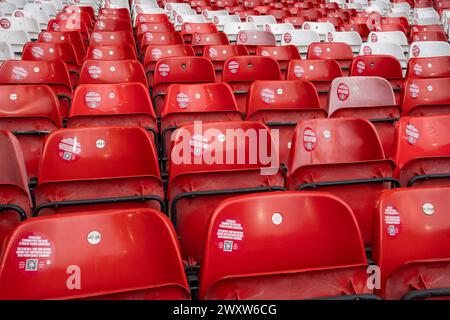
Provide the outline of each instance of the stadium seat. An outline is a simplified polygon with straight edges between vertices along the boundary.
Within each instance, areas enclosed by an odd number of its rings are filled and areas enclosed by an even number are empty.
[[[193,37],[191,44],[193,49],[194,49],[195,55],[199,56],[202,55],[205,46],[208,45],[227,45],[230,43],[226,34],[222,32],[210,33],[200,33],[194,32]]]
[[[0,30],[13,31],[26,31],[29,36],[31,40],[37,40],[39,33],[41,30],[38,23],[35,18],[23,17],[0,17]]]
[[[53,91],[47,85],[0,85],[0,96],[3,97],[0,107],[0,130],[8,130],[15,134],[21,147],[27,171],[27,175],[30,180],[35,180],[37,176],[38,167],[41,151],[42,142],[47,134],[62,127],[62,123],[59,112],[59,103]]]
[[[304,30],[308,30],[315,31],[319,36],[321,41],[325,41],[326,35],[330,32],[336,32],[335,28],[332,23],[328,22],[309,22],[309,21],[303,23],[302,28]]]
[[[400,45],[402,48],[404,53],[408,53],[409,49],[409,45],[405,33],[404,33],[400,31],[392,31],[376,32],[372,31],[368,36],[368,42],[371,43],[392,43]]]
[[[256,56],[267,56],[271,57],[277,61],[280,67],[281,74],[283,79],[287,78],[286,77],[287,68],[289,63],[292,59],[301,59],[300,55],[296,47],[292,45],[287,45],[283,46],[258,46],[256,49]]]
[[[205,23],[207,22],[203,14],[186,14],[182,13],[178,14],[178,11],[175,19],[173,26],[174,25],[176,31],[181,31],[181,28],[184,23]]]
[[[322,43],[316,42],[310,44],[308,49],[307,56],[307,60],[322,59],[331,59],[335,60],[339,64],[344,75],[348,75],[349,71],[350,65],[353,59],[353,53],[352,49],[348,44],[340,42],[334,42]]]
[[[87,51],[86,58],[88,60],[98,60],[111,61],[124,60],[136,60],[136,52],[134,48],[131,44],[119,45],[93,45],[91,44]]]
[[[224,122],[202,123],[201,128],[194,124],[187,124],[177,129],[173,135],[169,166],[168,198],[171,218],[180,237],[180,242],[184,259],[189,260],[192,265],[200,261],[209,218],[220,201],[236,195],[257,192],[284,190],[283,183],[283,175],[277,164],[278,155],[268,128],[261,123],[245,121],[235,122]]]
[[[362,43],[360,51],[360,55],[389,55],[395,57],[400,62],[401,66],[405,69],[407,65],[407,60],[402,48],[399,44],[393,43],[384,43],[372,42]]]
[[[298,80],[292,81],[281,80],[283,81],[254,81],[250,88],[247,108],[246,113],[246,120],[253,121],[258,121],[266,124],[271,130],[278,129],[279,141],[278,147],[280,160],[280,164],[286,166],[288,162],[289,154],[290,149],[295,127],[299,121],[306,119],[326,118],[326,111],[320,107],[320,102],[315,87],[307,81]]]
[[[97,210],[115,208],[140,208],[149,207],[164,210],[164,200],[163,187],[158,165],[157,154],[151,134],[139,127],[87,127],[81,128],[60,129],[49,134],[44,145],[38,173],[38,183],[34,192],[36,204],[33,216],[74,212],[78,210]]]
[[[373,257],[381,271],[381,289],[377,291],[383,298],[399,300],[450,299],[450,283],[448,274],[450,255],[448,234],[450,227],[448,218],[449,210],[447,203],[450,192],[450,187],[431,187],[423,188],[417,187],[415,188],[404,188],[385,191],[381,193],[376,215],[376,238],[374,242]]]
[[[367,41],[368,36],[370,32],[370,31],[366,23],[360,23],[362,24],[354,23],[346,23],[341,27],[341,31],[348,31],[352,32],[354,31],[358,33],[361,37],[362,41]]]
[[[291,16],[293,17],[286,17],[283,19],[283,23],[289,23],[293,25],[295,29],[300,29],[305,21],[309,21],[309,19],[305,17]]]
[[[330,32],[328,33],[326,38],[326,42],[342,42],[348,44],[352,49],[353,53],[359,53],[360,47],[362,43],[362,40],[360,35],[355,31],[343,31],[341,32]]]
[[[72,44],[76,53],[78,59],[83,60],[85,59],[86,49],[80,32],[76,31],[65,31],[61,32],[55,31],[44,31],[39,34],[38,42],[61,43],[68,43]]]
[[[410,47],[409,58],[416,57],[414,58],[421,57],[427,57],[446,56],[450,56],[450,45],[448,42],[440,41],[422,41],[416,42],[411,43]]]
[[[310,30],[295,30],[283,34],[281,41],[281,45],[293,45],[297,47],[302,58],[306,58],[307,51],[310,44],[316,42],[320,41],[319,35],[315,32]]]
[[[167,169],[166,164],[168,159],[167,150],[170,150],[171,135],[179,126],[197,121],[201,121],[202,123],[224,121],[238,121],[242,120],[242,115],[239,111],[232,90],[229,85],[222,83],[205,83],[203,84],[173,84],[169,86],[161,113],[161,144],[162,166],[163,170]]]
[[[350,76],[374,76],[381,77],[389,81],[393,89],[397,104],[400,104],[401,91],[404,81],[402,67],[399,61],[395,57],[386,55],[365,55],[363,56],[358,56],[354,58],[350,67]]]
[[[113,84],[83,84],[78,86],[74,92],[72,105],[67,123],[67,127],[78,128],[76,127],[127,126],[136,126],[144,128],[153,133],[156,139],[158,133],[156,122],[156,117],[147,88],[142,83],[132,82],[127,83]]]
[[[416,42],[421,41],[447,41],[447,38],[446,34],[442,31],[422,31],[418,32],[412,32],[411,37],[412,41]]]
[[[66,21],[54,19],[51,19],[48,24],[47,31],[62,31],[60,32],[69,31],[78,31],[81,33],[83,40],[86,44],[89,42],[89,38],[90,32],[86,24],[82,22],[74,26],[72,24],[68,24]]]
[[[336,119],[318,119],[301,121],[296,127],[292,144],[288,168],[288,176],[286,184],[288,189],[301,191],[311,189],[330,192],[336,195],[344,201],[351,207],[360,227],[364,244],[369,247],[372,243],[372,231],[373,209],[380,191],[400,184],[392,176],[395,165],[393,161],[385,159],[382,145],[375,128],[369,121],[362,119],[334,118]]]
[[[333,60],[291,60],[288,66],[286,79],[289,80],[299,80],[297,79],[307,80],[314,84],[318,93],[321,107],[326,110],[328,106],[330,87],[332,80],[338,77],[342,77],[342,72],[338,63]]]
[[[404,116],[423,116],[445,114],[450,114],[450,91],[448,90],[450,83],[450,77],[444,78],[432,78],[408,79],[405,83],[402,95],[402,108]]]
[[[437,57],[415,58],[409,58],[406,77],[410,79],[415,78],[441,78],[450,77],[450,56],[439,56]]]
[[[54,61],[35,61],[13,60],[4,61],[0,68],[0,84],[12,84],[16,85],[33,84],[45,84],[51,87],[53,91],[57,96],[60,103],[60,114],[64,119],[68,114],[72,96],[72,89],[68,71],[64,62],[56,60]]]
[[[103,20],[98,20],[95,22],[93,31],[127,31],[132,32],[132,28],[131,24],[128,20],[110,19],[107,19]]]
[[[335,118],[343,117],[346,118],[362,118],[371,121],[377,130],[386,157],[390,156],[394,139],[395,129],[395,123],[400,117],[401,112],[400,108],[396,103],[393,91],[391,86],[387,80],[379,77],[365,76],[358,76],[354,77],[344,77],[334,79],[331,85],[328,110],[328,116]]]
[[[215,73],[213,65],[207,58],[201,57],[196,57],[183,56],[179,57],[171,57],[159,59],[156,64],[153,79],[152,98],[156,113],[159,117],[161,113],[167,89],[171,84],[182,83],[188,84],[199,83],[215,82]]]
[[[402,186],[445,185],[449,185],[450,181],[450,171],[449,167],[450,159],[449,133],[448,128],[450,124],[450,115],[443,116],[413,117],[402,117],[398,122],[396,131],[392,159],[397,163],[396,174]]]
[[[293,300],[302,299],[366,299],[375,298],[366,284],[367,276],[366,272],[367,264],[359,229],[351,209],[341,200],[331,194],[310,192],[283,192],[248,195],[237,197],[223,201],[213,213],[207,228],[207,235],[204,246],[200,277],[200,299],[216,300],[281,299]]]
[[[240,16],[235,14],[231,14],[229,15],[214,15],[212,19],[213,22],[216,26],[218,31],[224,31],[225,24],[232,23],[240,23],[241,21]]]
[[[238,56],[243,56],[248,55],[248,51],[245,45],[217,45],[209,46],[209,45],[204,47],[203,56],[208,58],[213,64],[215,69],[216,75],[216,81],[221,82],[224,64],[227,59],[231,57]]]
[[[9,30],[7,31],[0,29],[0,41],[4,42],[10,45],[16,59],[20,59],[22,54],[23,46],[27,43],[31,41],[29,34],[22,30],[12,31]]]
[[[90,40],[91,41],[90,45],[112,46],[116,46],[131,45],[135,51],[136,46],[134,38],[132,33],[128,31],[113,31],[111,32],[105,31],[101,32],[92,32]]]
[[[175,232],[166,216],[154,209],[117,209],[94,212],[84,211],[66,215],[45,217],[25,222],[16,228],[7,242],[1,263],[0,276],[0,299],[5,300],[24,299],[28,300],[41,299],[74,299],[149,300],[164,299],[174,300],[190,298],[190,292],[184,271]],[[27,251],[36,254],[36,258],[32,259],[27,258]]]
[[[212,23],[194,23],[186,22],[182,25],[181,32],[185,43],[191,43],[194,33],[198,33],[202,34],[204,33],[208,34],[213,33],[217,33],[218,31],[216,25]]]
[[[228,22],[224,25],[223,32],[228,36],[230,43],[236,43],[238,33],[241,31],[246,30],[251,31],[255,31],[259,30],[256,24],[255,24],[251,22]]]
[[[102,61],[104,60],[86,60],[83,65],[81,71],[79,84],[106,84],[130,82],[139,82],[148,87],[143,66],[136,60]]]
[[[280,68],[277,62],[272,57],[256,56],[238,56],[229,58],[225,63],[222,77],[222,81],[228,83],[232,88],[237,101],[239,110],[243,113],[245,113],[248,95],[248,91],[253,81],[258,80],[281,80]]]
[[[277,43],[281,42],[282,35],[287,32],[289,32],[295,30],[294,26],[290,23],[278,23],[274,24],[265,24],[264,26],[264,30],[273,33],[276,39]]]
[[[140,47],[140,54],[141,60],[144,53],[145,55],[146,46],[151,45],[167,45],[184,44],[181,34],[176,32],[145,32],[142,37],[142,40],[138,46]]]
[[[9,43],[4,41],[0,41],[0,63],[6,60],[10,60],[15,58],[15,55],[10,44]]]

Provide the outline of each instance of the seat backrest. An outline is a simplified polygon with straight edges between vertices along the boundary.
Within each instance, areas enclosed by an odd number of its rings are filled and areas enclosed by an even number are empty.
[[[331,82],[334,78],[341,77],[342,73],[341,69],[339,65],[335,60],[330,59],[328,60],[291,60],[288,67],[287,76],[287,80],[291,80],[302,79],[314,82],[319,81]]]
[[[24,46],[22,56],[22,60],[29,60],[38,61],[43,60],[48,61],[61,60],[68,64],[74,65],[78,67],[82,61],[82,57],[78,57],[76,53],[73,45],[69,43],[61,43],[39,42],[29,42]]]
[[[285,23],[287,22],[283,23],[279,23],[273,24],[274,23],[264,25],[264,30],[267,31],[271,32],[275,35],[282,35],[283,33],[295,30],[294,26],[290,23]]]
[[[233,14],[231,15],[215,15],[212,17],[212,21],[217,27],[219,31],[223,31],[225,24],[227,24],[231,22],[235,22],[240,23],[241,21],[239,15]]]
[[[331,278],[327,272],[348,268],[354,270],[365,267],[367,263],[358,226],[351,209],[341,200],[329,193],[299,192],[291,192],[256,194],[237,197],[223,201],[212,214],[207,230],[204,247],[200,277],[200,299],[254,299],[258,297],[265,299],[299,299],[323,297],[329,295],[340,295],[347,290],[337,289]],[[364,276],[359,282],[344,276],[341,283],[357,282],[358,292],[365,287]],[[303,274],[311,280],[306,291],[302,285],[302,278],[295,278],[295,274]],[[311,278],[318,269],[323,273],[319,278]],[[269,260],[267,254],[267,246],[271,247]],[[258,216],[251,214],[258,207]],[[280,283],[280,277],[285,281],[290,280],[284,284]],[[287,288],[295,282],[294,288]]]
[[[283,34],[281,40],[281,45],[288,45],[303,46],[307,48],[311,43],[316,42],[320,42],[320,40],[319,36],[315,31],[309,30],[294,30]],[[306,52],[306,50],[302,51]]]
[[[427,57],[446,56],[450,56],[450,45],[448,42],[440,41],[420,41],[411,43],[410,48],[409,57]]]
[[[399,44],[393,43],[371,43],[367,42],[362,44],[359,55],[389,55],[394,57],[401,61],[405,61],[406,59],[403,50]]]
[[[403,79],[402,67],[400,63],[396,58],[392,56],[382,55],[365,55],[363,56],[358,56],[353,59],[352,64],[350,68],[350,76],[376,76],[381,77],[387,79]]]
[[[141,64],[136,60],[102,61],[104,60],[86,60],[83,65],[81,70],[79,84],[101,84],[131,82],[140,82],[146,86],[147,86],[147,82],[144,70]]]
[[[276,41],[275,37],[273,33],[269,31],[255,30],[244,30],[237,33],[236,44],[240,44],[248,46],[259,46],[257,45],[276,46]]]
[[[226,34],[222,32],[210,33],[199,33],[195,32],[193,33],[192,42],[192,46],[196,54],[197,55],[201,55],[203,51],[204,46],[207,45],[226,45],[230,43]]]
[[[2,256],[0,278],[0,299],[74,299],[78,298],[147,299],[189,299],[189,288],[184,271],[178,243],[174,229],[166,216],[154,209],[116,209],[92,213],[88,211],[52,217],[44,217],[21,224],[11,235]],[[72,283],[67,279],[71,276],[81,277],[81,287],[76,280]],[[30,252],[36,255],[32,263],[24,252]],[[115,262],[115,268],[110,267],[110,262]],[[108,259],[98,259],[98,257],[108,257]],[[120,232],[126,229],[130,232]],[[98,268],[104,271],[98,273]]]
[[[72,105],[70,111],[68,122],[68,127],[121,125],[125,126],[132,125],[144,127],[155,131],[156,117],[147,88],[142,83],[130,82],[131,83],[107,84],[82,84],[77,87],[74,92]]]
[[[11,46],[8,42],[2,41],[0,41],[0,60],[1,62],[7,60],[14,59],[14,53]]]
[[[450,56],[438,56],[436,57],[410,58],[408,62],[407,74],[407,78],[433,78],[450,77]]]
[[[193,34],[194,32],[201,33],[214,33],[218,32],[216,25],[210,22],[206,23],[198,23],[186,22],[182,24],[181,32],[184,34]]]
[[[354,76],[352,77],[345,77],[335,78],[332,82],[330,92],[328,111],[328,115],[331,117],[338,111],[342,109],[364,108],[383,107],[391,107],[396,105],[393,89],[389,82],[385,79],[380,77],[366,76]]]
[[[321,36],[325,36],[330,32],[336,32],[335,28],[332,23],[328,22],[304,22],[302,26],[303,31],[304,30],[310,30],[314,31]]]
[[[203,15],[202,14],[186,15],[182,14],[184,13],[179,13],[175,18],[174,26],[177,31],[181,31],[181,27],[183,24],[188,22],[193,23],[206,23],[207,21]]]
[[[223,76],[223,82],[233,83],[234,82],[251,82],[257,80],[280,80],[281,78],[280,70],[277,61],[270,57],[260,56],[238,56],[236,57],[231,57],[225,62]]]
[[[251,22],[226,22],[224,26],[223,32],[226,33],[230,40],[232,42],[236,40],[236,37],[239,32],[245,30],[258,30],[258,29],[257,25]]]
[[[86,59],[89,60],[136,60],[136,52],[132,44],[114,45],[95,45],[91,44],[88,49],[86,55]]]
[[[300,55],[297,49],[294,45],[276,46],[263,46],[265,45],[256,47],[256,55],[261,56],[266,56],[271,57],[279,62],[279,63],[283,61],[288,62],[292,59],[301,59]]]
[[[437,158],[450,157],[450,144],[449,142],[450,134],[447,129],[450,124],[450,116],[446,115],[442,116],[418,117],[410,117],[406,116],[401,118],[397,124],[392,157],[396,163],[397,169],[401,171],[406,165],[416,159]],[[421,170],[416,172],[423,172]]]
[[[375,216],[375,238],[372,256],[381,270],[381,286],[380,295],[388,299],[399,299],[409,292],[417,290],[429,290],[448,287],[448,265],[450,254],[448,249],[450,244],[447,235],[450,230],[450,226],[448,218],[449,210],[447,200],[450,195],[450,187],[428,187],[426,188],[406,188],[387,190],[381,193]],[[414,250],[411,250],[411,243],[414,243]]]
[[[39,25],[36,19],[27,17],[2,17],[0,20],[0,29],[6,30],[17,31],[22,30],[28,33],[28,34],[32,40],[36,40],[40,31]]]
[[[77,55],[78,59],[84,59],[86,51],[84,46],[82,37],[79,31],[44,31],[39,34],[38,42],[61,43],[68,43],[72,44]]]
[[[276,24],[277,22],[274,16],[268,15],[250,15],[246,17],[246,22],[251,22],[257,25],[257,26],[261,28],[266,24]]]
[[[173,45],[147,45],[146,49],[143,62],[144,68],[147,72],[153,72],[154,65],[159,59],[168,57],[185,56],[195,56],[194,51],[190,45],[186,44],[175,44]]]
[[[116,45],[114,46],[123,45],[131,45],[135,48],[135,43],[134,38],[131,32],[127,31],[109,31],[97,32],[99,31],[91,33],[91,45],[110,45],[108,46]]]
[[[229,58],[235,56],[241,56],[248,55],[248,49],[243,45],[214,45],[210,46],[204,46],[203,56],[209,59],[214,62],[224,62]]]
[[[342,42],[327,42],[329,43],[314,42],[309,45],[307,56],[307,59],[323,59],[346,60],[353,60],[353,51],[351,47],[347,44]]]
[[[359,33],[355,31],[343,31],[339,32],[330,32],[327,34],[326,41],[329,42],[342,42],[347,44],[351,46],[358,46],[358,49],[362,42],[361,37]]]
[[[131,21],[124,19],[100,19],[94,23],[94,31],[132,31]]]
[[[404,33],[400,31],[385,31],[383,32],[371,32],[368,37],[368,42],[375,43],[394,43],[403,46],[408,46],[408,41],[406,37],[405,33]]]
[[[375,128],[369,121],[362,119],[338,118],[332,119],[318,119],[301,121],[296,128],[293,140],[288,169],[290,175],[294,174],[296,170],[304,166],[338,163],[350,163],[361,162],[384,159],[384,152],[379,138]]]
[[[8,31],[0,29],[0,41],[3,41],[11,45],[12,47],[13,52],[21,54],[23,47],[23,45],[31,41],[29,34],[22,30],[19,30],[15,31],[9,30]]]
[[[208,21],[212,21],[213,17],[216,16],[227,16],[229,15],[229,11],[224,9],[225,10],[212,10],[205,9],[202,13],[206,19]]]
[[[444,78],[431,78],[411,79],[407,79],[403,87],[402,100],[402,105],[403,115],[421,115],[448,114],[450,111],[450,92],[446,89],[450,84],[450,77]]]

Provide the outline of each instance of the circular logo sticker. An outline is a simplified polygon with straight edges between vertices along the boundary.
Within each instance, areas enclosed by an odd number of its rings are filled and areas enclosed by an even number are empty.
[[[303,67],[299,65],[295,65],[294,69],[294,73],[296,77],[300,78],[302,77],[304,73],[304,69]]]
[[[415,64],[413,68],[414,72],[414,74],[418,76],[422,73],[422,69],[421,65],[417,64]]]
[[[305,23],[303,27],[304,30],[310,30],[310,25],[307,23]]]
[[[283,37],[284,38],[284,42],[287,43],[291,43],[292,39],[292,37],[290,33],[285,33]]]
[[[313,51],[316,56],[321,56],[322,54],[322,48],[317,46],[315,47],[314,47]]]
[[[261,92],[261,98],[263,102],[268,104],[273,103],[275,99],[275,95],[273,90],[269,88],[263,88]]]
[[[92,52],[93,59],[102,59],[103,55],[103,52],[100,50],[96,48],[97,49],[93,49]]]
[[[14,17],[22,17],[26,16],[23,14],[25,13],[19,10],[18,10],[14,12]]]
[[[419,86],[413,83],[411,83],[409,87],[409,90],[411,98],[417,98],[420,92],[420,90]]]
[[[26,78],[28,74],[28,71],[22,67],[16,66],[12,69],[12,73],[11,75],[13,80],[22,80]]]
[[[182,92],[179,92],[176,97],[177,103],[179,108],[184,109],[188,107],[189,100],[189,96],[186,94]]]
[[[96,142],[96,147],[99,149],[103,149],[105,147],[106,143],[103,139],[98,139]]]
[[[145,39],[149,42],[153,41],[154,37],[152,33],[148,32],[146,32],[145,35]]]
[[[357,72],[360,73],[360,74],[364,72],[365,68],[366,67],[364,62],[363,61],[359,61],[356,66],[357,68]]]
[[[92,79],[98,79],[100,76],[102,72],[100,67],[96,66],[91,66],[88,68],[88,72]]]
[[[233,60],[234,61],[230,61],[228,65],[228,68],[231,73],[236,74],[238,72],[239,68],[239,64],[238,62]]]
[[[303,146],[305,150],[309,152],[314,150],[316,146],[317,141],[317,137],[316,133],[312,128],[308,127],[306,127],[303,132]]]
[[[162,54],[162,51],[160,49],[156,48],[154,49],[153,49],[151,53],[153,58],[153,59],[157,59],[161,58]]]
[[[160,64],[162,65],[159,65],[158,71],[161,76],[165,77],[169,74],[170,70],[170,69],[169,65],[165,64]]]
[[[42,39],[46,42],[50,42],[52,39],[52,34],[48,32],[43,32],[42,35]]]
[[[213,17],[213,21],[215,24],[219,24],[219,18],[216,16]]]
[[[346,101],[348,99],[350,92],[349,93],[349,88],[346,84],[342,83],[340,83],[337,88],[337,93],[338,99],[342,101]]]
[[[407,124],[405,131],[407,140],[409,144],[416,144],[420,136],[418,129],[413,125],[411,124]]]
[[[0,26],[4,29],[9,29],[11,26],[11,24],[9,20],[5,18],[1,18],[3,19],[0,19]]]
[[[33,57],[38,58],[42,57],[44,55],[44,51],[41,47],[35,46],[31,49],[31,52],[33,56]]]
[[[101,233],[95,230],[88,233],[87,238],[88,243],[92,245],[96,245],[100,243],[101,241]]]
[[[209,55],[210,58],[214,58],[217,57],[217,50],[214,48],[210,47],[208,51]]]
[[[87,92],[85,96],[85,102],[88,108],[89,108],[93,109],[98,107],[101,101],[101,95],[97,92]]]
[[[95,41],[93,42],[97,42],[97,43],[102,41],[102,35],[99,33],[96,32],[92,34],[92,39]]]

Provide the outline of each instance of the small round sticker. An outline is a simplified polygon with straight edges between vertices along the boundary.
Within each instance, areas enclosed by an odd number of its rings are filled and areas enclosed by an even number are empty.
[[[310,30],[310,25],[307,23],[305,23],[303,29],[306,30]]]
[[[215,24],[219,24],[219,18],[216,16],[213,17],[213,21]]]
[[[106,144],[104,140],[102,139],[98,139],[96,142],[96,146],[98,149],[102,149],[104,148]]]
[[[433,215],[435,211],[434,206],[430,203],[425,203],[422,208],[423,209],[423,213],[426,215]]]
[[[303,145],[305,150],[310,152],[311,151],[315,149],[317,141],[317,137],[316,133],[312,128],[308,127],[306,127],[303,132]]]
[[[16,12],[15,10],[14,17],[25,17],[24,13],[22,11],[18,10]]]
[[[345,101],[348,99],[350,92],[349,88],[346,84],[342,83],[340,83],[337,88],[337,95],[340,101]]]
[[[96,245],[100,243],[102,238],[101,233],[95,230],[88,233],[87,238],[88,243],[92,245]]]
[[[280,225],[282,223],[283,219],[282,215],[279,213],[277,212],[272,215],[272,222],[276,225]]]

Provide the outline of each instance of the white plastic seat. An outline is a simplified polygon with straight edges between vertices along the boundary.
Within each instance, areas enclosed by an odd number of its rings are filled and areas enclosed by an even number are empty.
[[[4,16],[11,16],[14,11],[18,9],[16,5],[14,3],[6,2],[0,2],[0,9],[2,12]]]
[[[27,4],[27,0],[8,0],[7,2],[15,4],[17,9],[23,9],[26,4]]]
[[[6,60],[14,59],[15,57],[15,55],[9,43],[2,41],[0,41],[0,62],[2,62]]]
[[[230,22],[225,24],[223,32],[226,34],[231,44],[232,43],[236,42],[236,39],[237,35],[240,31],[247,30],[259,30],[257,26],[253,23],[249,22]]]
[[[28,33],[23,30],[15,30],[17,31],[9,30],[0,30],[0,41],[8,43],[11,47],[17,59],[20,59],[23,48],[23,47],[26,43],[31,41],[30,37],[29,37]]]
[[[240,16],[235,14],[231,15],[218,15],[220,16],[215,15],[213,16],[212,21],[216,26],[218,30],[219,31],[223,31],[224,29],[225,24],[230,23],[240,23],[241,21]]]
[[[296,46],[303,59],[305,58],[308,50],[309,45],[314,42],[319,42],[320,38],[318,34],[314,31],[310,30],[294,30],[283,34],[281,38],[281,45],[292,45]]]
[[[358,53],[359,53],[362,42],[362,41],[361,37],[359,33],[355,31],[345,31],[341,32],[329,32],[325,40],[327,42],[342,42],[347,44],[352,47],[352,51],[357,54]]]
[[[203,10],[202,14],[203,14],[205,18],[208,22],[212,21],[213,17],[216,16],[228,16],[229,14],[228,10]]]
[[[275,37],[277,42],[280,43],[281,41],[282,35],[287,32],[289,32],[295,30],[295,27],[290,23],[272,23],[270,24],[266,24],[264,25],[264,29],[265,31],[269,31],[273,33]]]
[[[435,9],[430,7],[431,8],[414,8],[413,15],[414,18],[413,23],[417,25],[429,25],[440,24],[440,18],[439,14]]]
[[[399,60],[401,65],[404,70],[407,66],[407,60],[401,46],[397,44],[393,43],[378,43],[380,42],[374,43],[366,42],[361,45],[360,55],[388,55],[393,56]]]
[[[187,15],[182,14],[178,15],[177,15],[175,19],[174,26],[176,31],[181,31],[181,28],[182,24],[187,22],[194,23],[205,23],[207,22],[205,18],[202,14],[191,15]]]
[[[260,16],[254,15],[250,15],[246,17],[246,22],[251,22],[255,24],[260,30],[263,30],[265,24],[276,24],[277,22],[274,16],[270,15],[264,15]]]
[[[375,43],[392,43],[400,45],[405,53],[408,53],[409,49],[409,46],[408,41],[405,34],[401,31],[387,31],[383,32],[371,32],[368,36],[368,42]]]
[[[325,41],[326,35],[330,32],[336,32],[335,28],[333,24],[329,22],[304,22],[302,25],[302,30],[310,30],[315,32],[318,34],[321,41]]]
[[[420,57],[427,57],[446,56],[450,56],[450,43],[443,41],[418,41],[411,44],[409,54],[409,58]]]
[[[37,40],[39,35],[40,29],[38,22],[34,18],[24,17],[8,17],[6,18],[1,18],[0,29],[11,31],[19,31],[23,30],[23,31],[27,32],[31,40]]]
[[[47,28],[50,18],[46,12],[42,10],[36,11],[31,11],[27,10],[23,9],[25,10],[18,10],[15,12],[22,12],[24,16],[24,17],[33,18],[38,22],[40,29],[40,30],[44,30]],[[13,13],[13,16],[15,16],[15,13]]]
[[[57,10],[55,6],[51,3],[38,3],[40,4],[33,3],[29,3],[27,4],[26,4],[23,10],[25,11],[29,11],[33,12],[43,11],[48,15],[49,19],[55,18],[57,13]]]

